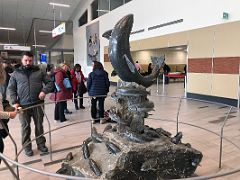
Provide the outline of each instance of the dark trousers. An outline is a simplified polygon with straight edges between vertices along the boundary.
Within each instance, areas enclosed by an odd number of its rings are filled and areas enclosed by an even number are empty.
[[[0,152],[3,153],[4,147],[4,143],[2,137],[0,137]],[[1,163],[1,157],[0,159],[0,165]]]
[[[76,92],[72,93],[74,94],[74,103],[76,108],[79,107],[81,107],[83,106],[83,94],[79,94]],[[79,106],[78,105],[78,98],[77,100],[78,95],[80,97],[79,102]]]
[[[43,119],[44,115],[41,107],[34,107],[34,108],[26,110],[20,113],[19,114],[19,118],[21,125],[22,143],[23,146],[27,145],[26,146],[26,148],[30,148],[32,147],[31,142],[31,117],[32,117],[34,122],[35,128],[35,132],[36,142],[38,146],[45,145],[46,140],[44,136],[42,134],[44,133],[43,124]]]
[[[169,84],[169,77],[165,76],[164,75],[165,79],[165,84]],[[166,75],[168,75],[167,73]]]
[[[97,109],[99,113],[99,118],[104,118],[104,105],[105,97],[93,97],[91,100],[91,113],[92,119],[96,119],[97,117]],[[97,107],[97,102],[98,104],[98,110]]]
[[[65,101],[60,101],[62,102],[57,102],[55,106],[55,110],[54,115],[55,120],[57,120],[61,122],[65,121],[66,120],[64,112],[64,110],[66,107],[67,102]]]

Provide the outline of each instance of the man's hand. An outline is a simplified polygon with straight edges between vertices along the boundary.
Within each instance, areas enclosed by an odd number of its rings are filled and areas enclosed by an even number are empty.
[[[44,92],[40,92],[39,97],[40,100],[44,100],[46,95]]]
[[[9,117],[10,119],[14,119],[16,117],[17,113],[16,109],[15,111],[9,112],[7,113],[9,113]]]
[[[18,109],[19,106],[20,108],[20,104],[17,103],[12,106],[16,109]]]

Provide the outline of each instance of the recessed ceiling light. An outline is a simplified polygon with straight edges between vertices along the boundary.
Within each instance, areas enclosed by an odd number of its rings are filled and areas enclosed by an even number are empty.
[[[6,43],[0,43],[0,45],[9,46],[16,46],[20,44],[12,44],[8,43],[10,44]]]
[[[38,47],[46,47],[46,45],[33,45],[31,46]]]
[[[110,11],[108,10],[97,9],[96,11],[100,12],[104,12],[108,13]]]
[[[64,7],[70,7],[70,5],[66,4],[56,3],[50,2],[49,5],[57,6]]]
[[[4,27],[0,27],[0,30],[8,30],[15,31],[17,29],[15,28]]]
[[[52,31],[44,30],[43,30],[39,30],[40,33],[50,33],[51,35]]]

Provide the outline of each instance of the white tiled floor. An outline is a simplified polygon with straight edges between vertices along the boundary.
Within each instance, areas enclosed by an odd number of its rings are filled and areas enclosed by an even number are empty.
[[[183,99],[181,103],[179,117],[179,131],[183,131],[183,142],[192,144],[193,147],[201,151],[204,156],[200,166],[197,168],[196,175],[199,176],[206,176],[210,174],[225,172],[236,168],[240,168],[240,150],[224,139],[223,144],[222,169],[218,169],[219,161],[219,148],[220,138],[214,134],[215,133],[220,133],[222,123],[229,109],[229,107],[196,101]],[[62,128],[52,132],[53,162],[57,161],[59,163],[51,163],[49,155],[40,156],[36,148],[35,142],[33,143],[34,153],[34,157],[26,157],[23,153],[19,155],[19,163],[30,162],[36,160],[36,162],[29,165],[31,167],[53,173],[60,168],[61,162],[68,152],[75,152],[79,151],[79,146],[90,134],[91,122],[77,123],[86,120],[90,120],[90,102],[88,98],[84,99],[85,110],[75,110],[73,102],[69,100],[68,105],[69,109],[74,113],[66,116],[69,120],[67,123],[61,124],[53,122],[53,118],[54,104],[50,104],[45,106],[46,113],[51,123],[51,129]],[[163,97],[163,95],[179,97],[184,96],[183,83],[177,83],[166,84],[164,93],[162,93],[162,85],[159,86],[159,92],[157,95],[157,89],[156,85],[150,86],[151,93],[150,100],[154,101],[155,105],[155,111],[151,112],[149,119],[146,119],[146,123],[153,127],[161,127],[172,133],[174,135],[176,132],[176,122],[170,122],[164,120],[171,120],[176,121],[180,99],[176,98]],[[240,130],[239,113],[238,109],[233,109],[231,113],[224,129],[224,136],[237,145],[239,144],[240,136]],[[17,117],[9,123],[10,131],[16,142],[18,149],[22,148],[21,147],[20,125]],[[43,180],[48,179],[58,179],[51,177],[43,176],[39,174],[20,168],[20,179],[29,180],[34,178]],[[9,137],[5,139],[5,146],[6,144],[4,155],[14,160],[14,147],[9,138]],[[5,169],[5,165],[2,163],[0,167],[0,179],[13,179],[9,171]],[[240,173],[225,177],[217,178],[218,179],[240,179]],[[115,104],[115,103],[110,97],[106,99],[106,109]],[[98,131],[101,132],[106,125],[97,124]],[[47,119],[44,123],[46,133],[48,130]],[[205,128],[213,132],[212,133],[194,126]],[[47,133],[46,137],[49,144],[49,137]],[[113,91],[115,87],[111,87],[111,91]],[[69,127],[71,123],[75,123]]]

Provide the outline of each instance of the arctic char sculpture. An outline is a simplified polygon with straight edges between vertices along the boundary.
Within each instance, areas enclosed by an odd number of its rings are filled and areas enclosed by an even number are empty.
[[[111,63],[121,80],[118,83],[116,90],[111,96],[116,102],[117,106],[110,109],[110,116],[112,120],[117,122],[117,125],[107,125],[101,135],[94,126],[92,129],[91,137],[87,138],[83,143],[78,153],[74,155],[70,154],[63,163],[61,168],[58,173],[78,176],[90,178],[96,178],[116,180],[135,179],[141,179],[152,180],[190,177],[194,173],[202,158],[202,153],[195,149],[188,143],[182,143],[183,133],[179,131],[175,136],[171,137],[171,133],[159,127],[153,128],[145,125],[144,121],[149,115],[148,113],[154,109],[154,103],[149,100],[147,96],[151,93],[145,89],[153,84],[159,73],[159,70],[164,60],[163,58],[159,58],[159,62],[155,66],[153,72],[148,76],[142,76],[136,69],[130,53],[129,42],[129,36],[131,32],[133,23],[133,15],[131,14],[122,18],[115,26],[113,30],[110,30],[103,34],[109,41],[109,56]]]

